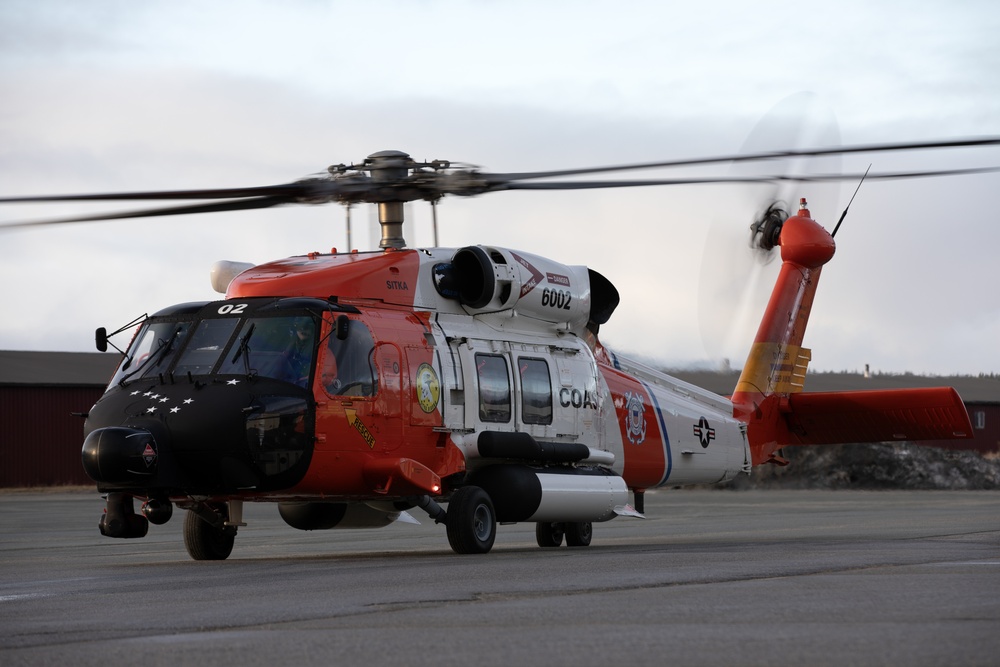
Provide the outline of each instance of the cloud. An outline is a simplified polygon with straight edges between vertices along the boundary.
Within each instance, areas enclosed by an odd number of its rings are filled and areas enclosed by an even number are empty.
[[[0,19],[20,37],[0,48],[0,179],[3,195],[239,186],[286,182],[385,149],[400,149],[418,158],[474,162],[489,171],[524,171],[730,153],[739,149],[761,115],[790,93],[811,89],[835,112],[844,142],[867,142],[1000,133],[1000,67],[991,40],[976,37],[1000,26],[992,6],[962,2],[944,12],[919,4],[902,17],[854,6],[803,17],[801,7],[779,2],[755,13],[726,3],[709,3],[707,11],[661,9],[658,4],[613,14],[588,5],[498,6],[459,2],[391,3],[383,8],[302,2],[281,10],[264,3],[240,3],[239,25],[232,30],[234,5],[189,3],[108,6],[84,17],[71,3],[0,9]],[[869,363],[889,371],[1000,372],[994,329],[1000,304],[973,286],[993,284],[997,225],[988,207],[996,175],[905,184],[865,184],[838,238],[838,255],[824,273],[809,334],[815,367],[834,370]],[[0,347],[28,349],[89,349],[94,326],[112,326],[174,302],[209,298],[207,267],[217,259],[259,261],[344,245],[343,212],[337,207],[289,207],[274,210],[3,233],[0,251],[0,282],[9,314],[0,326]],[[724,316],[732,307],[699,296],[710,223],[721,218],[742,229],[752,214],[743,195],[726,186],[568,193],[509,193],[445,201],[439,210],[442,244],[490,243],[532,251],[569,264],[588,264],[611,278],[623,293],[622,305],[601,334],[619,348],[673,361],[704,357],[699,314],[714,306]],[[875,157],[876,169],[997,164],[997,152],[959,152]],[[3,220],[70,215],[92,208],[4,206]],[[430,243],[428,209],[412,204],[416,243]],[[845,187],[833,202],[812,212],[831,227],[850,194]],[[800,15],[794,34],[784,34],[774,16]],[[867,158],[844,158],[844,169],[864,171]],[[355,239],[370,216],[355,208]],[[877,40],[889,17],[897,29]],[[747,347],[752,332],[735,336]]]

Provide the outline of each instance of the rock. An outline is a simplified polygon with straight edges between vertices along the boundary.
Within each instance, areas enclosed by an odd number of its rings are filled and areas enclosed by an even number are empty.
[[[738,489],[764,488],[884,490],[888,489],[941,490],[975,490],[1000,489],[1000,458],[967,450],[954,450],[903,443],[897,444],[878,443],[872,444],[837,445],[784,448],[783,454],[791,463],[784,467],[769,465],[755,467],[749,477],[743,476],[715,486],[719,488]]]

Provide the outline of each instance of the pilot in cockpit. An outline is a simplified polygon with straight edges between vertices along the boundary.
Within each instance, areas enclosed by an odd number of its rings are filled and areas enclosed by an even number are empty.
[[[330,395],[355,396],[372,396],[375,392],[376,379],[372,357],[374,347],[370,332],[363,324],[351,322],[348,335],[342,339],[332,336],[328,339],[328,344],[322,358],[320,371],[322,384]]]
[[[291,342],[284,354],[287,371],[287,380],[303,387],[307,385],[312,360],[314,340],[314,324],[310,317],[299,317],[294,319]]]

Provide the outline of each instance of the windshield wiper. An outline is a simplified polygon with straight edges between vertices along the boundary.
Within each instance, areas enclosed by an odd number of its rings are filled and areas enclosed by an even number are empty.
[[[236,351],[230,363],[235,363],[242,355],[244,362],[245,375],[249,379],[252,374],[250,366],[249,354],[250,350],[249,345],[249,341],[255,330],[256,324],[252,322],[248,328],[247,332],[241,338]]]
[[[159,364],[169,353],[172,349],[176,339],[182,336],[185,331],[183,328],[178,328],[168,340],[159,339],[157,349],[153,352],[133,371],[122,378],[119,382],[120,386],[124,388],[128,380],[153,362],[153,366]],[[131,364],[132,359],[129,358],[126,365]]]
[[[127,386],[127,381],[145,368],[155,358],[160,358],[164,349],[169,349],[172,338],[169,342],[159,338],[157,349],[153,353],[149,354],[143,362],[134,370],[121,378],[119,385],[123,388]],[[125,367],[131,364],[132,358],[129,358]]]

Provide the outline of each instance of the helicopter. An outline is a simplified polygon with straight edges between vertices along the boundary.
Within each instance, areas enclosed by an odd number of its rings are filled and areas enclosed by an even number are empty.
[[[620,295],[612,281],[590,267],[560,263],[529,252],[490,245],[409,248],[403,236],[404,203],[513,190],[543,190],[680,185],[699,182],[851,180],[860,175],[575,180],[589,174],[828,155],[1000,144],[993,138],[827,148],[529,173],[490,173],[440,160],[421,162],[398,150],[376,152],[357,164],[331,165],[325,175],[284,184],[244,188],[2,198],[0,202],[192,200],[200,202],[165,208],[9,224],[5,228],[327,203],[376,205],[381,233],[378,251],[311,253],[255,265],[221,261],[212,268],[212,283],[223,299],[176,304],[94,337],[97,349],[106,352],[115,334],[134,333],[104,394],[86,414],[81,465],[107,500],[98,531],[110,538],[140,538],[184,509],[184,547],[195,560],[223,560],[231,556],[246,502],[274,502],[287,525],[304,531],[384,527],[419,510],[445,529],[449,545],[459,555],[490,552],[500,524],[535,523],[537,544],[542,548],[590,546],[594,525],[620,517],[643,517],[646,490],[727,481],[765,464],[788,465],[782,448],[792,446],[973,437],[971,422],[957,391],[948,388],[812,393],[803,391],[811,354],[803,340],[823,266],[834,257],[840,220],[831,232],[814,220],[805,197],[793,211],[771,204],[749,227],[749,241],[758,251],[780,255],[781,267],[741,376],[728,398],[684,382],[604,346],[598,334],[619,305]],[[866,179],[898,179],[996,171],[983,169],[867,174]]]

